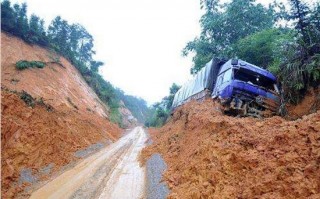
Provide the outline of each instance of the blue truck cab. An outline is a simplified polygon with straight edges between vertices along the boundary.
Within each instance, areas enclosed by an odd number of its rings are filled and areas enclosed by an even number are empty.
[[[280,101],[280,95],[275,76],[268,71],[259,67],[241,60],[231,59],[229,60],[214,58],[209,62],[190,80],[183,85],[176,93],[172,105],[172,110],[192,100],[202,101],[202,100],[210,97],[218,100],[222,105],[225,113],[234,115],[260,117],[266,116],[266,114],[273,115],[279,113]]]
[[[253,116],[257,117],[261,116],[263,111],[268,110],[274,113],[278,112],[280,104],[279,90],[276,81],[276,77],[268,71],[242,60],[237,60],[231,59],[221,66],[212,93],[212,98],[218,99],[225,108],[226,112],[236,112],[245,115]]]

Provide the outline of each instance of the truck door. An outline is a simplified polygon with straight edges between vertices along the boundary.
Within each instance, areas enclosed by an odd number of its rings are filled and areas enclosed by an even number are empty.
[[[231,68],[227,70],[220,74],[218,77],[217,83],[215,87],[213,97],[216,97],[220,95],[221,91],[227,87],[231,82],[233,74],[232,75],[232,70]]]
[[[217,79],[217,83],[216,81],[212,96],[214,98],[218,96],[219,94],[219,89],[222,83],[223,83],[223,79],[224,73],[223,73],[219,75]]]

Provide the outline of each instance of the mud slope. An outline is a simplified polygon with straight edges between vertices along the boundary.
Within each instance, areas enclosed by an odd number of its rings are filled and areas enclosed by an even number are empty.
[[[45,98],[46,102],[57,108],[61,105],[65,105],[72,109],[75,105],[81,111],[88,111],[89,109],[101,116],[107,117],[106,111],[107,107],[105,107],[90,87],[86,83],[78,71],[67,60],[62,57],[59,58],[61,62],[65,68],[64,68],[57,64],[49,64],[42,69],[34,68],[28,69],[21,71],[16,70],[15,63],[20,60],[37,61],[49,62],[58,56],[49,51],[38,46],[32,46],[17,38],[9,36],[5,33],[1,33],[1,85],[3,85],[10,89],[19,91],[23,90],[35,97],[40,97]]]
[[[215,104],[211,100],[204,103],[191,102],[179,108],[168,123],[160,129],[151,129],[151,133],[154,143],[143,151],[143,157],[145,158],[156,152],[160,152],[168,165],[168,169],[164,177],[171,189],[170,198],[307,198],[320,198],[320,111],[295,121],[287,121],[279,117],[274,117],[263,120],[251,118],[236,118],[225,116],[213,108]]]
[[[316,88],[318,89],[309,89],[306,94],[304,98],[299,104],[295,106],[290,104],[287,105],[288,116],[288,119],[296,119],[300,118],[305,115],[312,113],[314,113],[318,110],[320,110],[320,88]]]
[[[85,82],[77,70],[61,56],[60,60],[64,67],[54,64],[49,64],[43,69],[34,68],[21,71],[15,70],[15,63],[22,59],[31,61],[34,60],[47,62],[52,61],[50,57],[55,55],[40,47],[28,45],[20,39],[1,33],[1,87],[2,99],[1,108],[1,136],[2,198],[11,198],[15,196],[23,189],[20,188],[26,185],[25,181],[33,181],[37,178],[39,179],[44,176],[38,175],[40,170],[47,167],[45,174],[53,175],[65,165],[76,160],[75,152],[96,143],[104,143],[117,140],[121,134],[119,127],[108,120],[108,116],[107,107],[102,104],[96,95]],[[24,90],[39,101],[42,97],[42,103],[38,103],[32,108],[27,105],[21,98],[21,91]],[[30,177],[27,171],[31,171],[35,177]],[[48,112],[48,106],[52,108]]]

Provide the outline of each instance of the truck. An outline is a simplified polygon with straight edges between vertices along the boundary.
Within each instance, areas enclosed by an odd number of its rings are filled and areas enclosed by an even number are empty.
[[[249,63],[240,59],[232,59],[228,60],[222,59],[214,58],[209,62],[195,75],[193,79],[189,81],[181,87],[175,95],[172,106],[173,110],[174,109],[191,100],[196,100],[200,101],[207,98],[211,98],[219,101],[223,108],[224,113],[232,115],[243,116],[264,117],[266,114],[273,115],[279,114],[279,110],[281,102],[280,97],[280,92],[277,83],[276,77],[270,72],[264,69]]]

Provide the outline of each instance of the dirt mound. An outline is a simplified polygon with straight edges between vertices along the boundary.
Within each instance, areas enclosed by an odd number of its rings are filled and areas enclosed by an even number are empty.
[[[297,105],[296,106],[292,105],[287,105],[288,117],[290,119],[296,119],[300,118],[305,115],[312,113],[314,113],[318,110],[320,110],[320,88],[316,89],[309,89],[303,100]]]
[[[215,103],[209,100],[202,103],[191,102],[179,108],[173,115],[170,121],[163,127],[159,129],[151,129],[150,133],[154,143],[143,151],[143,158],[149,157],[153,153],[160,152],[169,166],[164,178],[168,183],[171,190],[170,198],[307,198],[320,198],[320,111],[295,121],[287,121],[279,117],[274,117],[262,120],[253,118],[236,118],[223,115],[218,111],[214,109]]]
[[[33,175],[45,167],[51,168],[50,176],[67,164],[76,160],[75,152],[98,142],[114,141],[118,139],[122,131],[119,127],[108,120],[108,108],[101,102],[93,91],[86,83],[74,66],[62,57],[60,59],[63,67],[57,64],[47,64],[43,69],[33,68],[20,71],[15,68],[15,62],[22,60],[50,62],[54,54],[37,46],[31,46],[19,39],[1,33],[1,100],[1,134],[2,198],[12,198],[22,191],[23,185],[19,179],[23,175],[28,176],[26,169],[31,169]]]

